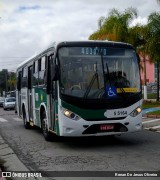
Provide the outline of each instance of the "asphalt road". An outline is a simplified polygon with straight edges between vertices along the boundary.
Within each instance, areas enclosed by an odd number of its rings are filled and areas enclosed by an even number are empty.
[[[32,129],[28,130],[24,129],[22,120],[17,117],[14,113],[14,111],[4,111],[1,107],[0,112],[0,134],[13,150],[17,155],[20,160],[27,166],[27,168],[33,171],[101,171],[160,171],[160,133],[153,132],[145,130],[136,133],[132,133],[114,137],[101,137],[79,138],[64,138],[57,142],[46,142],[43,137],[41,133],[40,129]]]

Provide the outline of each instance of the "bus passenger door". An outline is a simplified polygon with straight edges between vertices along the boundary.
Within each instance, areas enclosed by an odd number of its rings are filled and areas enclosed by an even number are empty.
[[[32,96],[33,96],[32,93],[32,82],[33,72],[33,68],[31,65],[28,69],[28,108],[29,116],[29,120],[33,121],[33,111]]]
[[[47,99],[47,104],[48,114],[48,118],[49,128],[51,128],[54,132],[55,128],[55,124],[56,126],[55,121],[55,98],[53,96],[53,92],[54,88],[53,87],[53,83],[51,77],[52,69],[51,71],[53,59],[53,55],[49,55],[47,58],[47,69],[46,67],[47,71],[46,76],[47,76],[46,78],[47,82],[46,80]]]

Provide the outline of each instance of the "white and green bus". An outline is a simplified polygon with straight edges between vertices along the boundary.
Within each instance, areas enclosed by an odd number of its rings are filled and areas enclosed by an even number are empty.
[[[29,128],[32,126],[37,126],[41,128],[46,140],[50,140],[51,134],[53,139],[58,136],[90,136],[113,135],[117,135],[125,133],[140,131],[142,127],[141,121],[142,117],[141,104],[142,106],[142,95],[140,79],[140,74],[139,59],[132,45],[118,42],[102,41],[72,41],[70,42],[61,42],[53,45],[39,54],[23,62],[17,69],[17,89],[16,93],[17,103],[17,111],[19,116],[23,118],[25,128]]]

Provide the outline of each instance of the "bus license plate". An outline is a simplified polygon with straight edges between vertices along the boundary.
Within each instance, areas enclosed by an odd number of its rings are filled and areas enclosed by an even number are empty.
[[[100,130],[102,131],[113,130],[114,129],[114,125],[100,125]]]

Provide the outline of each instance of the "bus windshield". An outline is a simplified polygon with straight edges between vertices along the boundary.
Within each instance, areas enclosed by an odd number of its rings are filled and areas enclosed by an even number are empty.
[[[132,95],[141,91],[140,86],[140,81],[139,68],[137,59],[136,54],[134,49],[130,49],[111,47],[61,47],[58,52],[59,63],[60,69],[60,90],[61,94],[87,99],[99,99],[106,98],[104,99],[113,98],[121,98]]]

